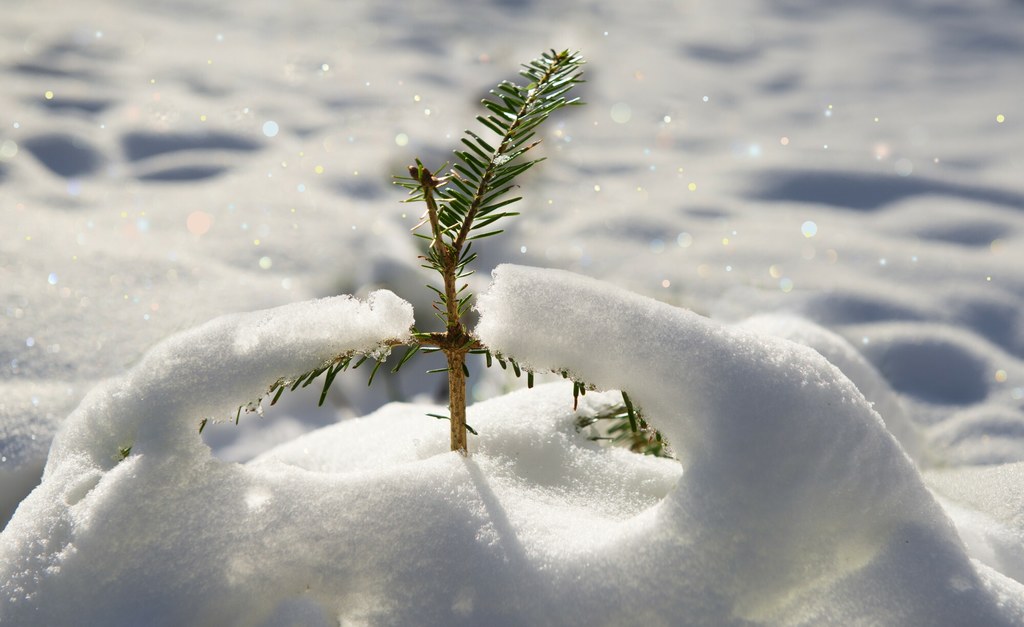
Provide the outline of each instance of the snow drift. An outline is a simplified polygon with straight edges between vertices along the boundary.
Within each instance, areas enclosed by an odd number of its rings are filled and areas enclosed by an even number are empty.
[[[701,583],[718,593],[727,591],[721,615],[709,614],[697,622],[724,624],[735,619],[784,623],[850,622],[874,615],[882,623],[897,617],[922,624],[998,621],[995,602],[968,561],[952,526],[926,489],[912,463],[857,388],[818,352],[796,344],[725,327],[694,314],[559,271],[499,266],[491,291],[481,299],[479,335],[486,344],[535,368],[569,369],[576,377],[601,387],[627,389],[679,452],[686,471],[659,511],[665,529],[683,530],[690,542],[671,558],[681,564],[701,555]]]
[[[379,293],[365,306],[343,298],[334,306],[296,306],[224,318],[160,344],[127,376],[94,390],[59,433],[41,485],[23,502],[0,540],[0,619],[21,625],[426,624],[468,625],[775,624],[1018,624],[1024,617],[1022,586],[969,559],[952,525],[924,485],[912,462],[853,383],[814,349],[729,326],[565,272],[501,265],[490,291],[480,298],[479,336],[489,346],[534,368],[564,369],[601,388],[627,390],[673,444],[681,463],[598,446],[575,431],[570,389],[561,383],[515,393],[471,407],[469,419],[479,432],[468,459],[446,451],[447,425],[423,415],[430,407],[391,404],[368,418],[344,422],[289,442],[244,466],[214,460],[195,432],[196,413],[220,410],[259,394],[274,377],[319,363],[321,350],[365,349],[408,332],[412,311],[391,294]],[[594,411],[614,397],[587,393],[579,411]],[[131,455],[118,463],[116,452],[130,442]]]

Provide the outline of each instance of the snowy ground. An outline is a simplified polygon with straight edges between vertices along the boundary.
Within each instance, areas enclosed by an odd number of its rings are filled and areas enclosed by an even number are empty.
[[[413,304],[420,324],[429,318],[429,298],[409,231],[420,215],[388,181],[416,156],[439,165],[474,117],[480,94],[547,47],[580,49],[587,58],[586,105],[549,123],[543,149],[550,158],[524,180],[522,215],[482,253],[477,288],[485,290],[492,267],[503,262],[566,269],[716,319],[776,356],[769,334],[815,347],[859,387],[915,463],[903,465],[881,444],[863,457],[850,453],[863,474],[841,478],[826,437],[807,432],[819,455],[793,456],[790,463],[851,490],[861,526],[884,531],[853,537],[820,513],[817,486],[789,496],[777,491],[749,509],[693,496],[730,491],[725,480],[678,481],[679,467],[603,455],[573,442],[549,392],[539,391],[536,437],[501,422],[529,399],[518,395],[480,407],[481,424],[493,423],[492,445],[482,436],[477,467],[437,455],[433,434],[445,426],[390,405],[379,418],[300,439],[251,466],[231,466],[191,449],[184,458],[244,492],[250,517],[275,495],[259,522],[289,541],[317,528],[317,549],[344,562],[323,544],[360,521],[358,512],[320,529],[315,516],[342,512],[372,475],[410,500],[423,477],[456,476],[414,497],[426,520],[489,529],[526,547],[488,586],[520,582],[522,599],[541,583],[562,586],[611,567],[649,593],[643,606],[679,622],[846,620],[863,610],[854,603],[884,588],[880,622],[918,624],[961,606],[1014,622],[1024,601],[1024,183],[1024,82],[1024,4],[1010,0],[869,2],[843,7],[825,1],[404,3],[128,2],[8,1],[0,26],[0,273],[0,514],[5,520],[38,482],[53,436],[90,389],[106,379],[127,374],[159,340],[227,313],[250,311],[330,295],[388,288]],[[138,594],[177,580],[177,593],[149,597],[154,612],[196,593],[186,582],[139,566],[161,554],[150,546],[120,546],[125,532],[156,540],[170,530],[155,523],[227,493],[213,488],[181,492],[156,461],[134,463],[142,483],[96,491],[53,478],[108,473],[51,460],[50,478],[0,538],[0,564],[9,578],[0,611],[26,612],[32,592],[11,583],[49,571],[40,594],[88,602],[97,571],[75,565],[69,549],[44,565],[25,543],[38,538],[94,556],[117,550],[136,566],[107,564],[112,581],[140,581]],[[307,570],[309,591],[226,587],[207,590],[267,624],[399,621],[438,594],[455,595],[424,614],[439,622],[463,621],[558,622],[556,596],[517,619],[487,591],[437,590],[383,556],[377,568],[325,564],[302,552],[276,573],[282,581]],[[367,390],[358,371],[335,387],[326,409],[314,411],[315,395],[285,396],[281,410],[208,429],[207,440],[221,460],[246,460],[343,416],[367,414],[390,398],[430,403],[439,379],[408,377]],[[772,535],[790,523],[776,519],[748,546],[672,531],[681,520],[710,529],[721,512],[770,517],[795,503],[813,525],[800,533]],[[819,572],[811,583],[780,578],[777,589],[729,573],[751,564],[775,573],[795,573],[825,554],[786,543],[810,539],[835,545],[841,568]],[[325,461],[300,478],[273,464],[302,466],[295,448],[370,452],[366,430],[386,436],[380,459]],[[413,535],[386,501],[358,510],[395,520],[373,543],[458,545],[462,536]],[[104,535],[91,533],[143,488],[170,498]],[[588,588],[567,597],[583,620],[612,616],[606,589]],[[71,601],[48,605],[52,617],[144,615],[145,608],[115,603],[86,612]],[[163,548],[213,555],[240,548],[211,532],[194,540],[172,539]],[[673,428],[740,464],[746,454],[683,421]],[[693,381],[680,385],[729,424],[745,415],[740,404],[726,411]],[[311,494],[308,480],[338,493],[313,513],[296,514],[295,501]],[[906,498],[908,511],[871,510],[874,481],[895,485],[879,499]],[[895,547],[899,519],[933,549],[926,555]],[[665,555],[654,575],[636,564],[653,549],[636,544],[646,529]],[[462,510],[437,504],[466,488],[462,476],[483,496]],[[598,483],[566,472],[583,466],[638,477]],[[401,581],[411,592],[383,608],[373,586]],[[493,374],[476,378],[479,401],[512,384]],[[593,535],[579,539],[561,526],[581,515],[593,523]],[[486,551],[459,576],[468,582],[489,571]],[[192,522],[218,526],[238,513],[226,507]],[[259,565],[238,563],[229,576],[248,586]],[[55,532],[61,489],[69,512],[67,537]],[[744,351],[727,348],[707,358],[722,368]],[[172,613],[168,621],[219,620],[224,615]],[[793,392],[785,386],[760,396],[770,408]],[[714,553],[686,552],[684,543],[713,541]],[[925,576],[935,570],[951,582],[944,593]],[[281,560],[281,547],[268,547],[254,559]],[[444,560],[433,553],[423,560],[443,571]],[[498,312],[518,301],[496,297]],[[197,477],[172,464],[180,481]],[[99,445],[88,438],[64,451]],[[960,539],[943,530],[952,519]]]

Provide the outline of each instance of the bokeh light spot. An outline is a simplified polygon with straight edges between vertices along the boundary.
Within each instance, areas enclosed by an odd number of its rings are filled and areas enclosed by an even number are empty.
[[[0,160],[7,160],[11,159],[17,155],[19,149],[17,143],[13,140],[8,139],[0,143]]]
[[[186,224],[187,230],[194,235],[199,236],[204,235],[211,228],[213,221],[212,216],[202,211],[194,211],[187,216]]]
[[[627,103],[619,102],[611,106],[610,115],[613,121],[620,124],[624,124],[630,121],[632,116],[632,112],[631,108]]]

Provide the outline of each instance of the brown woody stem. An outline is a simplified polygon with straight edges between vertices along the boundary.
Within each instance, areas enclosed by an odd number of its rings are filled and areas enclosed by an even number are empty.
[[[458,451],[463,455],[468,455],[467,442],[466,415],[466,381],[464,369],[466,351],[458,350],[446,350],[445,352],[448,362],[449,391],[450,401],[450,442],[451,450]]]
[[[434,345],[442,349],[447,359],[449,386],[449,410],[451,433],[451,449],[467,456],[466,401],[466,386],[465,363],[466,354],[477,344],[463,326],[459,311],[457,279],[458,264],[464,239],[447,245],[442,236],[436,204],[433,194],[439,182],[425,167],[418,166],[416,174],[423,192],[433,239],[431,244],[440,259],[444,288],[446,330],[444,334],[434,333],[420,343]]]

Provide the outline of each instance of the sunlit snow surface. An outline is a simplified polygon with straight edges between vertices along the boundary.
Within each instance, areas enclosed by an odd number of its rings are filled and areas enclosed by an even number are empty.
[[[726,620],[844,622],[862,607],[844,598],[884,598],[881,623],[955,622],[952,604],[997,613],[991,594],[1001,594],[1009,617],[1022,598],[1009,578],[1024,581],[1024,509],[1018,462],[1024,461],[1024,132],[1019,62],[1024,55],[1024,5],[1014,0],[877,2],[558,3],[366,3],[34,2],[11,0],[0,19],[0,372],[0,513],[6,518],[38,481],[54,434],[91,388],[109,376],[158,377],[160,372],[130,371],[157,341],[225,314],[386,287],[412,303],[422,326],[432,317],[410,230],[420,216],[388,183],[415,155],[440,165],[476,112],[478,96],[519,64],[551,46],[579,48],[589,60],[584,107],[571,110],[544,129],[546,161],[523,182],[522,216],[481,250],[478,290],[500,261],[572,270],[729,324],[724,332],[767,347],[772,334],[812,346],[853,381],[918,468],[886,455],[860,465],[853,487],[881,479],[907,489],[919,540],[934,552],[877,548],[903,534],[897,522],[852,549],[856,533],[832,549],[852,564],[844,589],[828,566],[799,586],[789,579],[819,548],[786,551],[767,515],[762,544],[749,539],[708,554],[664,549],[689,567],[652,569],[661,593],[679,598],[649,607],[684,607],[668,623]],[[113,598],[96,619],[150,611],[188,624],[180,599],[235,586],[224,606],[274,623],[402,622],[402,603],[423,608],[425,619],[538,623],[547,605],[517,615],[493,599],[503,584],[483,578],[474,591],[404,576],[397,557],[375,554],[375,567],[324,566],[347,551],[335,534],[364,508],[300,542],[298,529],[334,515],[358,489],[332,474],[357,470],[382,482],[411,458],[438,465],[446,479],[418,496],[432,531],[406,529],[394,515],[370,547],[423,543],[454,548],[465,538],[433,528],[467,524],[495,547],[516,537],[534,553],[503,571],[509,581],[555,584],[579,619],[622,621],[606,604],[617,598],[638,622],[652,623],[624,592],[569,591],[614,562],[630,534],[666,519],[639,513],[666,494],[679,469],[592,448],[575,438],[570,413],[547,389],[478,407],[481,425],[493,420],[471,465],[441,455],[444,424],[422,416],[426,408],[387,407],[380,419],[298,439],[334,493],[317,511],[304,478],[283,498],[272,481],[214,459],[184,431],[190,454],[165,468],[145,452],[107,471],[52,475],[3,536],[4,555],[30,555],[29,540],[54,561],[11,566],[68,602],[48,609],[74,616],[95,600],[88,586],[135,582],[138,606]],[[343,375],[320,413],[311,409],[320,392],[284,396],[283,410],[206,430],[218,458],[241,461],[342,416],[368,413],[390,398],[430,398],[442,384],[414,362],[401,379],[365,386],[365,374]],[[226,554],[247,555],[252,543],[271,543],[262,560],[290,546],[293,562],[277,574],[304,571],[310,592],[256,582]],[[663,402],[737,356],[738,347],[678,373],[678,388],[648,402]],[[828,442],[818,456],[780,459],[822,479],[840,471],[825,462],[833,446],[854,455],[856,445]],[[614,468],[598,485],[561,470],[585,459]],[[689,424],[676,448],[689,456],[718,436]],[[164,548],[194,556],[166,563],[211,572],[208,578],[160,571]],[[556,544],[573,543],[592,560],[549,565]],[[509,385],[492,372],[470,379],[481,400]],[[975,562],[968,564],[928,498],[937,498]],[[210,505],[231,495],[250,510],[271,507],[262,520]],[[515,403],[536,407],[536,426],[505,423]],[[114,418],[120,424],[160,423],[168,407]],[[410,590],[388,610],[378,595],[395,580]],[[787,593],[769,590],[747,568],[767,567]],[[730,490],[733,486],[696,477],[679,490]],[[887,511],[855,519],[872,529],[904,516]],[[224,488],[181,490],[180,482],[225,477]],[[800,391],[793,382],[776,384],[763,398],[786,399]],[[266,340],[305,337],[299,328],[280,328]],[[708,401],[728,377],[689,394]],[[558,531],[578,514],[593,522],[588,528]],[[73,563],[81,540],[90,559],[91,571]],[[807,514],[808,525],[828,538],[822,517]],[[349,462],[330,453],[364,443]],[[168,534],[179,530],[148,552],[144,539]],[[688,500],[681,510],[700,521],[699,506]],[[217,398],[225,409],[250,398]],[[592,357],[572,368],[605,367]],[[947,574],[955,593],[935,588]],[[449,487],[460,505],[443,507]],[[936,608],[914,605],[932,594]],[[781,430],[779,445],[799,435]]]

